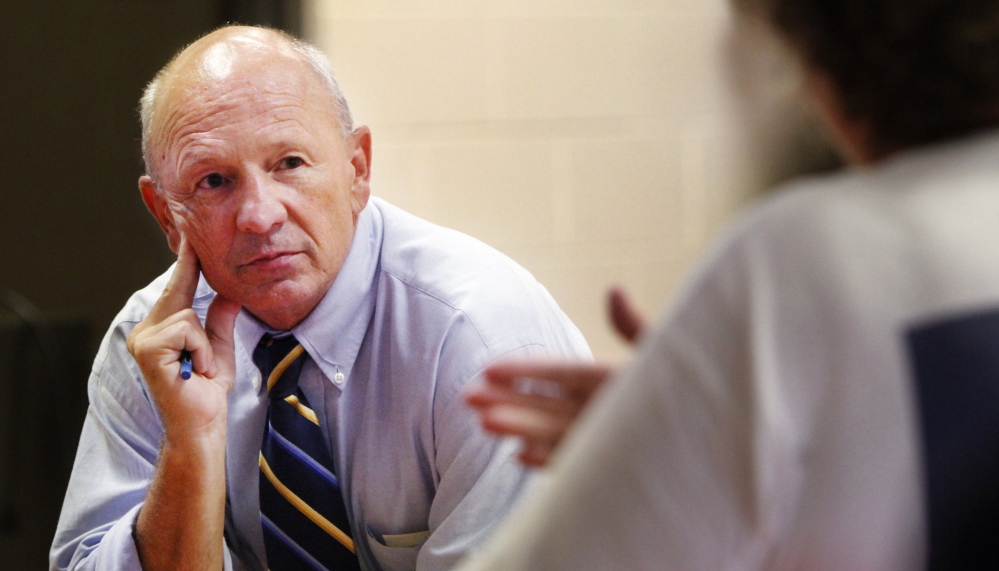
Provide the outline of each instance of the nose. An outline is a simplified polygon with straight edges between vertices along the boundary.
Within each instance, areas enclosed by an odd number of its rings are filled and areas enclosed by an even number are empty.
[[[280,185],[265,173],[251,173],[244,178],[240,195],[240,203],[237,218],[237,229],[243,232],[258,234],[266,234],[279,227],[287,221],[288,213],[284,204],[281,199],[281,190]]]

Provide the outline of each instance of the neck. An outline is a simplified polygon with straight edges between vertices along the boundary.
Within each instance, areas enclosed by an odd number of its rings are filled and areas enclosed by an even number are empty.
[[[824,129],[841,156],[850,164],[856,166],[868,166],[880,161],[893,154],[894,150],[882,149],[873,143],[870,121],[862,118],[855,118],[847,114],[843,106],[840,94],[831,78],[823,72],[813,70],[808,72],[805,87]]]

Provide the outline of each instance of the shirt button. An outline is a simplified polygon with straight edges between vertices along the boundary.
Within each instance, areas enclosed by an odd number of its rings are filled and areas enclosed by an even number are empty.
[[[334,376],[333,380],[336,385],[342,385],[345,381],[345,375],[341,372],[337,372]]]
[[[254,390],[258,390],[260,386],[260,380],[259,376],[254,375],[252,378],[252,383]]]

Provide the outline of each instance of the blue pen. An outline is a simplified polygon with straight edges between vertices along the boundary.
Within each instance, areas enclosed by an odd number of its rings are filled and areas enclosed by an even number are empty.
[[[182,350],[180,356],[180,378],[187,381],[192,375],[192,362],[190,353],[186,350]]]

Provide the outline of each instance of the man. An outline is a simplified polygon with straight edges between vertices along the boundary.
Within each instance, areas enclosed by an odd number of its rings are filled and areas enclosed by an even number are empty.
[[[735,0],[743,19],[760,18],[786,41],[805,65],[805,92],[817,108],[827,131],[853,169],[789,185],[734,225],[695,269],[657,330],[643,334],[635,361],[599,394],[552,459],[550,476],[463,571],[549,569],[839,569],[998,568],[999,510],[999,272],[999,52],[999,2],[967,0]],[[519,361],[489,368],[490,385],[469,395],[489,429],[523,437],[532,463],[545,463],[576,412],[607,376],[608,368],[583,364]],[[543,377],[564,390],[567,400],[520,394],[513,380],[522,377]]]
[[[53,569],[309,569],[325,567],[379,569],[445,569],[488,533],[522,487],[525,475],[512,458],[511,443],[497,444],[477,432],[475,418],[461,403],[461,389],[497,356],[549,353],[587,357],[585,341],[541,286],[519,266],[479,242],[414,218],[368,195],[372,136],[366,127],[353,128],[346,103],[321,52],[276,31],[230,26],[207,35],[177,55],[153,80],[142,99],[143,147],[147,173],[139,182],[142,196],[179,258],[173,269],[131,298],[104,338],[89,385],[91,404],[51,555]]]

